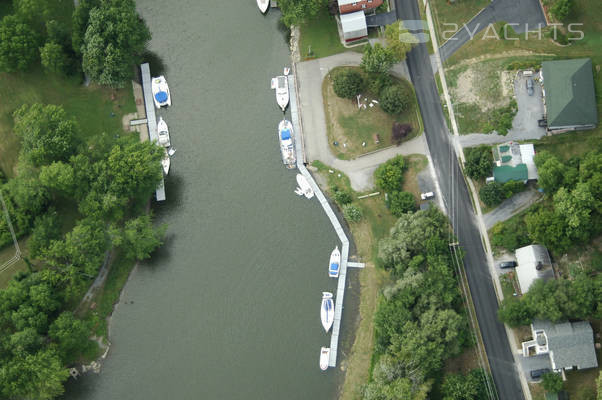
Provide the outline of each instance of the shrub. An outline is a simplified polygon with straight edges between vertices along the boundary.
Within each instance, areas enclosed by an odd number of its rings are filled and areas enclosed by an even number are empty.
[[[353,222],[358,222],[362,219],[363,215],[361,209],[354,205],[351,204],[347,204],[343,206],[343,212],[344,216],[348,221]]]
[[[333,89],[335,93],[338,97],[351,99],[358,95],[363,90],[364,86],[364,80],[362,76],[358,71],[350,70],[343,70],[335,75],[333,79]]]
[[[570,13],[572,6],[572,0],[556,0],[552,7],[550,9],[550,13],[556,20],[560,21],[564,21]]]
[[[392,85],[382,90],[380,98],[380,105],[383,110],[387,113],[392,115],[401,113],[409,107],[410,103],[410,95],[404,86],[398,85]]]
[[[504,222],[497,223],[491,230],[491,243],[493,246],[502,247],[509,251],[513,251],[517,248],[525,246],[531,243],[528,233],[527,227],[522,217],[518,216],[510,219]]]
[[[381,74],[376,73],[372,74],[369,74],[369,90],[374,94],[380,96],[382,91],[387,87],[393,85],[393,80],[390,75],[386,74]]]
[[[516,181],[510,180],[512,181],[507,181],[503,186],[504,196],[505,198],[509,198],[513,196],[515,194],[524,191],[527,187],[528,186],[521,181]]]
[[[560,375],[555,373],[545,373],[542,378],[542,385],[545,390],[552,393],[557,393],[561,391],[563,387],[563,383],[562,379]]]
[[[396,191],[389,194],[388,199],[388,205],[391,212],[395,216],[399,217],[403,214],[416,211],[416,202],[412,193],[407,192],[403,191]]]
[[[481,201],[488,206],[491,207],[496,205],[505,199],[503,185],[497,182],[493,182],[484,186],[480,189],[479,194]]]
[[[379,43],[375,43],[374,46],[366,45],[364,49],[364,53],[361,62],[361,66],[365,72],[370,73],[386,74],[395,62],[397,58],[391,49],[384,47]]]
[[[62,46],[54,42],[47,42],[40,50],[41,62],[45,70],[54,73],[65,73],[70,60],[63,50]]]
[[[494,122],[488,122],[485,126],[485,131],[490,132],[495,131],[501,135],[506,135],[512,127],[512,122],[518,110],[516,100],[512,99],[509,105],[505,107],[493,110],[491,113],[490,121]]]
[[[410,134],[412,130],[412,126],[409,124],[402,124],[398,122],[395,122],[392,127],[392,142],[395,144],[399,145],[404,138]]]
[[[403,174],[406,168],[405,162],[403,156],[399,155],[389,160],[377,168],[375,172],[375,180],[376,186],[386,193],[391,193],[396,191],[400,191],[403,183]]]
[[[340,190],[336,187],[333,194],[333,200],[334,198],[335,202],[341,206],[348,204],[352,202],[352,198],[351,194],[346,191]]]
[[[493,165],[493,156],[489,146],[484,145],[479,147],[469,148],[465,150],[466,161],[464,165],[465,171],[468,176],[473,179],[479,179],[491,176]]]

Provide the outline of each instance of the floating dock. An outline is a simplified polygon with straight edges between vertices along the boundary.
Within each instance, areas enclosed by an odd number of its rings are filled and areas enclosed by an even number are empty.
[[[152,93],[150,68],[148,62],[140,65],[142,80],[142,84],[146,117],[146,123],[148,128],[149,138],[151,142],[158,143],[157,123],[156,119],[154,102]],[[163,177],[156,190],[156,201],[165,201],[166,197]]]
[[[293,64],[293,74],[288,76],[291,117],[294,129],[297,160],[297,167],[301,174],[306,177],[316,196],[334,228],[341,242],[341,262],[336,295],[335,300],[335,313],[332,333],[331,337],[329,367],[336,367],[338,345],[346,282],[346,275],[348,263],[349,247],[349,241],[336,215],[332,209],[328,201],[305,166],[305,159],[304,148],[302,138],[302,130],[297,103],[297,94],[295,78],[295,67]]]

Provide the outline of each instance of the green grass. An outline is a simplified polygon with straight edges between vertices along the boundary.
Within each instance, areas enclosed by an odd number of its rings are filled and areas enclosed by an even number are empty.
[[[412,101],[410,107],[402,113],[397,115],[386,114],[377,103],[372,108],[358,109],[356,100],[342,99],[335,95],[332,86],[331,80],[327,78],[323,80],[322,89],[327,126],[327,132],[331,151],[341,159],[353,159],[360,155],[388,147],[392,145],[392,127],[394,122],[407,123],[412,126],[412,131],[403,141],[409,140],[419,135],[422,130],[422,126],[414,93],[411,84],[405,80],[395,79],[396,83],[403,85],[412,93]],[[364,98],[368,98],[368,102],[379,97],[366,90],[362,95],[362,103]],[[361,71],[358,67],[340,67],[332,70],[332,73],[349,68]],[[380,144],[373,141],[376,133],[380,138]],[[338,146],[334,146],[333,141],[338,142]]]
[[[343,52],[347,50],[341,43],[339,37],[335,17],[330,15],[325,8],[313,18],[300,25],[300,41],[299,45],[300,55],[302,59],[320,58]]]
[[[574,156],[580,156],[594,149],[602,150],[602,126],[592,130],[583,131],[569,132],[552,136],[548,136],[536,141],[531,141],[535,146],[535,150],[538,152],[546,150],[554,154],[561,160],[565,161]]]
[[[491,3],[487,0],[456,0],[453,4],[446,0],[430,0],[431,12],[437,32],[437,37],[440,47],[445,41],[443,35],[444,31],[449,31],[454,30],[454,26],[444,24],[458,24],[458,30],[462,29],[463,24],[469,21],[479,12]],[[453,36],[453,32],[445,34],[446,38]]]

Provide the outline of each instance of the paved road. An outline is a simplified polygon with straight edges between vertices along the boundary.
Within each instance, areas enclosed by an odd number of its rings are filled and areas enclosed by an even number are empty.
[[[407,63],[424,121],[426,137],[443,196],[455,231],[460,244],[466,252],[464,263],[473,300],[485,347],[500,400],[515,400],[524,399],[513,357],[504,326],[497,319],[498,304],[470,198],[450,140],[450,135],[446,125],[427,50],[426,44],[419,44],[408,54]],[[398,17],[402,19],[421,19],[416,0],[395,0]]]
[[[523,33],[527,30],[531,31],[535,30],[539,26],[546,26],[546,20],[538,0],[494,0],[489,6],[485,8],[470,21],[463,26],[447,41],[440,48],[441,60],[444,61],[452,55],[465,43],[490,24],[501,21],[511,24],[513,29],[518,33]],[[455,21],[439,21],[442,23]],[[404,18],[409,19],[406,15]],[[489,33],[494,34],[491,30]]]
[[[529,189],[515,195],[504,201],[497,207],[489,213],[482,215],[487,229],[491,228],[498,222],[504,221],[533,204],[537,199],[541,197],[540,193],[533,189]]]

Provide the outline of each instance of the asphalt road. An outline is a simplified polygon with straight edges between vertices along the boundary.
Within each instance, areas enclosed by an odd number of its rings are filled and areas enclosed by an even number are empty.
[[[423,119],[427,141],[446,206],[461,247],[465,250],[464,264],[483,340],[500,400],[517,400],[524,399],[513,357],[503,324],[497,320],[498,304],[476,221],[469,194],[450,140],[450,134],[445,121],[436,86],[427,49],[425,44],[419,44],[407,55],[407,62]],[[416,0],[395,0],[396,10],[400,19],[421,19]]]

